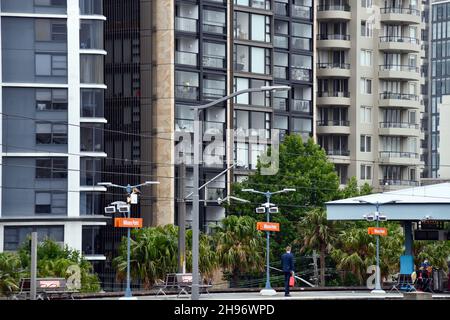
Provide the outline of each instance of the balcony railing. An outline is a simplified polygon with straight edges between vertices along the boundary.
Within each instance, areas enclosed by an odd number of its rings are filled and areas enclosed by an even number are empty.
[[[273,76],[276,78],[285,79],[287,79],[287,72],[288,68],[286,67],[278,66],[274,66],[273,72]]]
[[[225,188],[217,188],[207,187],[206,189],[205,196],[206,200],[213,201],[217,201],[218,198],[224,198],[225,196]]]
[[[300,68],[295,68],[291,67],[291,78],[292,80],[303,81],[312,81],[312,70],[308,69]]]
[[[380,99],[394,99],[403,100],[418,101],[419,98],[418,95],[412,94],[397,93],[391,92],[383,92],[385,93],[380,93]]]
[[[175,94],[177,98],[193,100],[197,100],[199,96],[199,88],[194,86],[176,85],[175,88]]]
[[[331,4],[327,5],[320,5],[316,8],[318,8],[318,11],[345,11],[349,12],[351,8],[350,7],[348,4],[340,5],[334,5]]]
[[[350,69],[350,64],[346,63],[336,62],[328,62],[326,63],[317,63],[317,67],[321,69],[335,69],[333,68],[342,69]]]
[[[206,32],[212,33],[225,34],[225,25],[217,22],[204,20],[203,23],[203,31]]]
[[[350,123],[348,120],[320,120],[318,121],[317,122],[317,126],[342,126],[349,127]]]
[[[391,7],[390,7],[383,7],[385,8],[381,8],[380,11],[383,14],[388,14],[392,13],[399,14],[406,14],[418,16],[420,17],[421,13],[420,10],[412,8]]]
[[[287,16],[288,12],[288,5],[284,3],[275,2],[274,5],[274,13],[277,15],[283,16]]]
[[[419,129],[419,125],[414,123],[400,122],[380,122],[380,128],[396,128],[415,129]]]
[[[317,92],[317,96],[320,97],[342,97],[349,98],[350,96],[350,92],[340,91],[326,91],[320,92],[321,91]]]
[[[301,112],[310,113],[311,111],[311,101],[307,100],[296,99],[292,100],[292,104],[291,111],[297,112]]]
[[[318,34],[317,36],[317,40],[345,40],[349,41],[350,39],[350,35],[338,34]]]
[[[380,185],[385,186],[391,186],[389,185],[398,186],[418,186],[420,182],[416,181],[409,180],[391,179],[380,179],[379,182]]]
[[[380,65],[379,67],[381,71],[397,71],[414,72],[419,73],[420,71],[419,67],[415,66],[405,65],[398,65],[389,64],[385,65]]]
[[[203,97],[208,100],[209,99],[217,99],[226,96],[226,90],[222,88],[218,88],[208,87],[204,86],[203,91]]]
[[[312,15],[311,12],[311,7],[310,7],[299,5],[292,4],[292,9],[291,16],[294,17],[299,18],[306,19],[310,20]]]
[[[288,49],[289,42],[288,41],[288,37],[284,36],[275,35],[274,38],[274,46],[278,48],[281,48]]]
[[[273,109],[278,110],[283,110],[283,111],[287,110],[287,99],[285,98],[279,98],[275,97],[273,103]]]
[[[381,36],[380,38],[380,42],[399,42],[415,44],[420,44],[420,40],[418,38],[399,36]]]
[[[297,37],[292,37],[291,39],[292,47],[293,49],[300,50],[311,50],[312,46],[312,40],[311,38]]]
[[[188,18],[182,17],[176,17],[175,20],[175,28],[177,31],[190,32],[197,32],[198,26],[197,19]]]
[[[225,68],[225,57],[221,56],[208,55],[204,55],[203,58],[203,65],[204,67],[219,68]]]
[[[178,64],[189,65],[193,66],[197,66],[197,53],[188,52],[180,51],[176,51],[175,62]]]
[[[379,152],[380,158],[406,158],[417,159],[418,157],[418,153],[410,152],[392,151],[381,151]]]
[[[350,152],[349,150],[337,149],[335,150],[325,150],[326,154],[330,156],[350,156]]]

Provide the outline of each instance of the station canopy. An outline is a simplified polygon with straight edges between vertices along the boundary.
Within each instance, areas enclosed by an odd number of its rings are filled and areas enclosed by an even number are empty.
[[[326,205],[328,220],[365,220],[364,215],[376,212],[375,203],[380,203],[379,210],[380,214],[385,215],[388,220],[403,221],[416,221],[431,220],[450,221],[450,183],[437,184],[410,188],[387,192],[374,194],[327,202]],[[396,201],[393,203],[387,203],[387,202]]]

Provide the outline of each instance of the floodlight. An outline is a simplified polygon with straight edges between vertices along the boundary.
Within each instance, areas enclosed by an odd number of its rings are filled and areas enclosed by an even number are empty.
[[[376,218],[372,215],[365,215],[364,218],[368,221],[374,221],[375,219]]]
[[[116,212],[116,207],[114,206],[108,206],[104,208],[105,213],[110,214],[112,214]]]
[[[256,213],[265,213],[265,208],[263,207],[257,207],[256,209]]]
[[[378,218],[379,221],[387,221],[387,216],[381,215],[379,215]]]
[[[125,206],[118,206],[118,211],[122,213],[128,213],[129,209],[129,206],[127,205]]]
[[[270,207],[269,209],[269,213],[273,214],[274,213],[278,213],[279,212],[278,207]]]

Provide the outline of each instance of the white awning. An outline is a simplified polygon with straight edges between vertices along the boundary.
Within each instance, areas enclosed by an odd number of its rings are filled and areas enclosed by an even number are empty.
[[[419,221],[428,219],[433,220],[445,220],[450,221],[450,183],[442,183],[387,192],[374,194],[327,202],[326,205],[328,220],[364,220],[363,215],[375,212],[376,208],[375,203],[380,203],[379,210],[383,215],[386,215],[388,220],[400,220]],[[383,204],[391,201],[395,201],[395,203]]]

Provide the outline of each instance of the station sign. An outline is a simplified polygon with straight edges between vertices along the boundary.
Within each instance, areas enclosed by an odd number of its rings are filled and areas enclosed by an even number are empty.
[[[257,222],[257,230],[266,231],[270,231],[279,232],[280,230],[280,225],[279,223],[265,222]]]
[[[388,234],[387,228],[373,227],[369,227],[368,230],[368,234],[371,235],[387,236]]]
[[[142,228],[143,223],[143,219],[141,218],[115,218],[114,221],[114,225],[115,227],[128,228]]]

